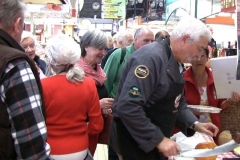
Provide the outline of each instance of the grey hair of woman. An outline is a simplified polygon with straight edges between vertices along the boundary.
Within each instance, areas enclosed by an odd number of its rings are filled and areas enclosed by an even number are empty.
[[[96,29],[94,30],[89,30],[82,36],[80,44],[81,50],[81,56],[84,57],[86,56],[86,52],[85,47],[90,46],[90,47],[99,48],[107,48],[108,44],[108,39],[106,33],[103,32],[103,31]]]
[[[0,0],[0,25],[3,29],[7,30],[11,30],[14,25],[15,22],[17,18],[21,16],[23,20],[24,18],[24,14],[26,9],[25,5],[22,0]],[[8,11],[11,10],[11,12]],[[6,14],[7,13],[9,14]]]
[[[69,36],[62,34],[60,34],[53,37],[53,38],[49,40],[47,45],[46,48],[46,53],[51,67],[56,74],[59,74],[63,72],[67,72],[66,77],[68,81],[75,83],[83,81],[85,74],[83,70],[83,69],[74,66],[79,59],[81,54],[81,51],[78,44],[71,38]]]
[[[185,16],[187,17],[182,18],[174,28],[171,33],[171,37],[175,39],[180,38],[185,35],[188,35],[192,41],[192,42],[196,42],[201,38],[203,37],[208,39],[210,42],[212,36],[210,31],[204,23],[199,20],[195,18],[190,16]]]

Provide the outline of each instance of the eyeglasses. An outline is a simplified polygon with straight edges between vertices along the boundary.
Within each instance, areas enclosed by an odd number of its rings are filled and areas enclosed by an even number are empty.
[[[205,48],[204,47],[200,47],[196,45],[198,50],[198,53],[201,54],[205,53]]]
[[[34,45],[36,44],[31,44],[29,45],[21,45],[22,47],[25,51],[29,49],[33,50],[33,48],[34,50],[36,46]]]
[[[202,54],[201,57],[196,56],[192,58],[193,61],[200,60],[198,59],[202,60],[207,58],[208,57],[204,54]]]
[[[190,41],[192,41],[195,45],[198,51],[198,55],[205,54],[206,52],[206,48],[204,47],[198,46],[196,42],[192,39],[190,37]]]

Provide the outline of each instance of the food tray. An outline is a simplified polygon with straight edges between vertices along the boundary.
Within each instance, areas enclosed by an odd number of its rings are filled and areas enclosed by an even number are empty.
[[[197,112],[212,113],[220,113],[220,112],[222,109],[216,107],[201,105],[190,105],[186,106],[188,107],[192,110]]]

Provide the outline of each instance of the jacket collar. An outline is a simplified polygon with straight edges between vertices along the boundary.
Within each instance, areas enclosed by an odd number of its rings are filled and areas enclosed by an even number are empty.
[[[165,49],[167,49],[166,52],[168,60],[167,69],[167,74],[172,78],[174,82],[180,82],[184,83],[183,80],[182,74],[180,74],[179,65],[179,64],[175,59],[172,52],[170,45],[170,41],[169,37],[163,40],[161,39],[156,40],[158,41],[158,42],[163,44]]]
[[[174,59],[172,52],[171,54],[167,68],[167,74],[176,82],[180,82],[184,83],[183,80],[183,76],[181,72],[180,74],[179,66],[178,62]]]
[[[0,29],[0,44],[2,44],[10,47],[13,48],[20,50],[24,52],[25,52],[18,42],[6,32],[4,30]]]

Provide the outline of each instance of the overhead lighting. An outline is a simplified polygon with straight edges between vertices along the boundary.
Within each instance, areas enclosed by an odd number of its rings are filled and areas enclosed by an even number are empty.
[[[86,26],[90,26],[92,23],[90,19],[82,19],[80,22],[81,25]]]

